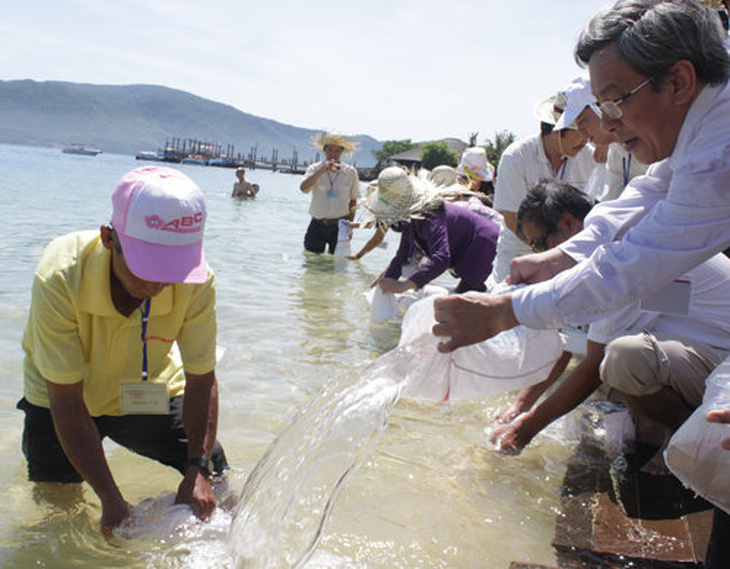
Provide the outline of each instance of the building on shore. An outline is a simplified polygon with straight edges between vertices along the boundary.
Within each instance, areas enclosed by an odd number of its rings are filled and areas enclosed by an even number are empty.
[[[428,142],[424,142],[411,149],[394,155],[390,157],[392,161],[413,171],[417,171],[421,166],[423,148]],[[457,156],[457,159],[460,158],[463,152],[468,146],[468,144],[456,138],[447,138],[433,142],[442,142],[446,144],[447,148]]]

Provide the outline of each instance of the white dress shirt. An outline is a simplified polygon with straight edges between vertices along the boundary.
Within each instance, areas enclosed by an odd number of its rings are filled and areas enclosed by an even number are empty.
[[[583,148],[573,157],[567,158],[559,171],[555,172],[544,150],[540,134],[513,142],[505,151],[500,160],[494,198],[494,209],[516,213],[529,188],[544,178],[558,179],[570,184],[579,189],[584,189],[596,164],[592,157],[592,151],[587,147]],[[490,289],[509,275],[509,264],[513,258],[532,252],[527,244],[520,239],[502,222],[497,247],[497,252],[489,282]]]
[[[687,338],[725,351],[730,350],[730,260],[723,254],[717,254],[681,276],[681,280],[691,283],[691,294],[689,298],[688,314],[674,314],[642,310],[640,301],[636,301],[615,311],[589,326],[588,339],[606,345],[615,338],[628,332],[645,330],[674,337]]]
[[[643,297],[730,245],[730,88],[726,84],[716,87],[705,86],[691,106],[680,131],[674,150],[669,158],[651,167],[646,176],[629,182],[629,187],[642,182],[660,194],[666,191],[666,196],[653,206],[636,203],[638,223],[629,229],[621,239],[600,245],[587,260],[549,281],[522,288],[513,293],[513,309],[518,320],[523,324],[537,328],[552,328],[594,321],[607,312]],[[624,202],[620,199],[610,203]]]
[[[649,167],[638,161],[618,143],[611,143],[609,147],[605,164],[599,164],[594,170],[584,190],[586,194],[601,202],[612,200],[619,197],[630,180],[645,173]]]

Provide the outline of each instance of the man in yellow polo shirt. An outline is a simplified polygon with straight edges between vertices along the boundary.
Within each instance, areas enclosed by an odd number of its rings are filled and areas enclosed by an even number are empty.
[[[22,445],[30,480],[40,482],[89,483],[102,501],[102,530],[108,533],[130,516],[130,507],[121,494],[104,455],[102,440],[108,436],[123,447],[177,469],[183,476],[175,501],[190,504],[198,518],[208,519],[216,505],[209,479],[228,467],[223,450],[216,440],[218,395],[215,373],[216,315],[214,275],[205,262],[202,245],[207,206],[202,192],[188,176],[164,166],[135,169],[121,178],[112,194],[112,222],[96,231],[75,232],[55,239],[47,246],[35,273],[29,317],[24,336],[24,397],[17,406],[26,413]]]

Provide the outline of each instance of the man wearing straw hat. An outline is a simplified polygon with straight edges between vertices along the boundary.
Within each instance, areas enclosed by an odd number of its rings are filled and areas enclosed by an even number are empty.
[[[304,246],[307,251],[320,254],[328,247],[330,253],[334,253],[338,237],[338,223],[340,219],[353,219],[358,198],[360,194],[357,170],[353,167],[340,161],[342,154],[350,154],[356,150],[356,145],[341,135],[330,133],[321,133],[313,139],[314,144],[325,153],[325,160],[309,166],[300,185],[302,193],[311,193],[312,198],[310,208],[311,220],[304,238]]]

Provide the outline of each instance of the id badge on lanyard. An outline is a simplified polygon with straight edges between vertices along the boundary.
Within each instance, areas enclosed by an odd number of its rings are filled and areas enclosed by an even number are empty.
[[[121,410],[124,415],[137,414],[169,414],[169,396],[166,382],[157,383],[148,381],[147,332],[151,300],[146,299],[144,309],[140,308],[142,315],[141,333],[143,354],[141,381],[124,381],[120,386],[120,400]]]

